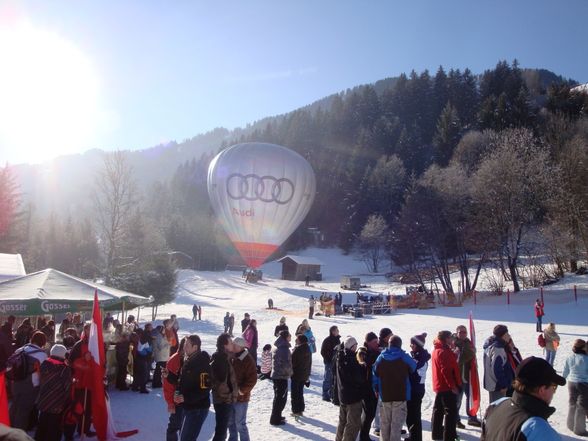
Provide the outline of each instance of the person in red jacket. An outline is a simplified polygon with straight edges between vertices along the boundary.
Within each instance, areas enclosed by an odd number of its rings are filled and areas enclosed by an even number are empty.
[[[535,311],[536,320],[537,320],[536,328],[536,332],[543,332],[542,325],[542,318],[544,315],[544,302],[539,299],[536,299],[536,302],[534,307]]]
[[[456,431],[457,411],[457,394],[461,385],[461,380],[458,366],[456,358],[450,347],[452,336],[451,331],[444,330],[438,333],[437,338],[434,342],[434,350],[432,356],[432,375],[433,389],[436,394],[433,410],[432,421],[432,440],[455,441],[457,437]]]
[[[175,404],[174,397],[178,381],[184,355],[184,349],[185,339],[182,339],[177,350],[168,360],[164,369],[162,369],[162,378],[164,397],[167,404],[169,416],[168,426],[166,432],[166,441],[178,441],[178,432],[180,431],[183,419],[183,409],[182,404]]]

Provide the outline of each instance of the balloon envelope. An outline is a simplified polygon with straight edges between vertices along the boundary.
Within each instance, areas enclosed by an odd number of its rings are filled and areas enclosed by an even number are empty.
[[[244,143],[232,146],[219,153],[212,161],[209,167],[207,183],[210,201],[217,216],[238,251],[250,267],[257,268],[295,231],[310,210],[315,194],[316,183],[314,173],[309,163],[297,153],[282,146],[265,143]]]

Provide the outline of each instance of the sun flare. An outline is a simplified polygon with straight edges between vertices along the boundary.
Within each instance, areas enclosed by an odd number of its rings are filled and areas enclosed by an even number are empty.
[[[98,115],[98,81],[88,58],[73,44],[54,33],[37,29],[27,23],[0,29],[0,58],[2,65],[0,72],[0,162],[2,158],[2,151],[11,151],[11,157],[17,157],[20,161],[37,162],[62,154],[69,153],[88,146],[94,133]]]

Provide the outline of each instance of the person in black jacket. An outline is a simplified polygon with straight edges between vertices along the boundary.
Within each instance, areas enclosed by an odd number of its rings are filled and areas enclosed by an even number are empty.
[[[277,337],[278,337],[281,331],[284,330],[288,331],[289,329],[287,325],[286,324],[286,317],[281,317],[279,323],[280,324],[275,327],[274,336]]]
[[[329,336],[323,340],[321,347],[321,354],[325,368],[322,389],[322,400],[331,402],[333,398],[333,360],[336,348],[340,343],[340,338],[338,326],[331,326],[329,332]]]
[[[67,349],[62,345],[57,344],[52,347],[50,351],[50,357],[41,364],[40,371],[40,388],[37,406],[40,412],[38,425],[35,437],[37,440],[50,441],[60,441],[63,433],[63,415],[71,399],[70,390],[72,382],[72,371],[70,367],[65,364],[65,360]]]
[[[410,343],[411,350],[410,355],[417,363],[415,371],[410,374],[411,394],[410,400],[407,403],[407,413],[406,422],[410,435],[410,441],[422,441],[422,427],[421,412],[422,400],[425,394],[425,386],[426,374],[431,356],[424,347],[427,334],[423,333],[412,337]]]
[[[370,332],[365,336],[364,345],[357,350],[357,359],[360,364],[365,367],[366,373],[366,380],[368,385],[372,385],[372,377],[373,375],[372,368],[376,360],[380,354],[378,342],[378,337],[374,332]],[[378,403],[378,398],[373,388],[369,387],[364,390],[364,396],[362,400],[362,424],[360,434],[360,441],[371,441],[369,434],[371,429],[371,425],[375,416]]]
[[[196,441],[203,424],[209,412],[210,402],[210,357],[207,352],[201,350],[201,341],[199,336],[194,334],[187,337],[184,346],[185,360],[181,369],[173,401],[177,404],[182,404],[183,410],[183,419],[182,428],[180,434],[180,441]]]
[[[340,441],[355,440],[360,430],[361,426],[362,401],[365,391],[369,386],[366,379],[367,375],[364,368],[358,362],[356,357],[357,341],[353,336],[347,336],[344,341],[337,349],[334,368],[336,375],[335,379],[340,406],[338,427],[335,440]]]
[[[557,374],[553,368],[546,360],[536,357],[528,357],[518,366],[514,382],[514,392],[512,398],[505,397],[494,402],[488,407],[482,426],[481,441],[517,441],[532,440],[553,441],[561,439],[559,435],[550,425],[547,420],[556,410],[550,404],[558,386],[566,385],[566,380]]]
[[[305,409],[303,391],[305,384],[308,388],[312,361],[311,353],[306,336],[302,335],[298,335],[296,339],[296,344],[292,354],[292,369],[293,371],[291,379],[291,395],[292,415],[296,417],[302,416]]]

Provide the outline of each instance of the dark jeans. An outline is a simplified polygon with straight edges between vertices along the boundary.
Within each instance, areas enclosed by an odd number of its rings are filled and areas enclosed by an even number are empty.
[[[303,393],[304,387],[304,383],[291,379],[291,405],[292,413],[300,413],[304,412],[305,408],[304,398]]]
[[[538,317],[537,316],[536,332],[541,332],[543,331],[542,326],[542,316]]]
[[[227,435],[229,420],[232,410],[232,404],[222,403],[214,403],[215,417],[215,430],[214,434],[213,441],[225,441]]]
[[[410,434],[410,441],[422,441],[422,420],[421,411],[422,401],[422,397],[412,397],[414,398],[407,402],[407,413],[406,424]]]
[[[9,415],[12,427],[21,429],[27,431],[30,427],[31,415],[35,407],[35,403],[39,394],[39,387],[34,387],[30,375],[27,379],[20,381],[14,381],[12,385],[12,402],[9,411]]]
[[[369,435],[372,423],[375,417],[378,403],[378,400],[375,394],[370,390],[362,402],[362,423],[359,440],[362,441],[372,441]]]
[[[288,379],[273,379],[274,399],[273,398],[272,410],[270,420],[270,424],[276,424],[280,422],[283,410],[287,402],[288,392]]]
[[[150,369],[150,362],[148,357],[137,356],[134,361],[134,369],[133,390],[138,390],[145,391],[147,382],[148,382]]]
[[[183,421],[181,430],[180,435],[180,441],[196,441],[198,437],[204,422],[206,419],[209,412],[208,408],[204,409],[184,409],[183,414]]]
[[[459,391],[456,397],[456,410],[457,408],[456,422],[460,422],[460,411],[463,400],[464,394],[466,398],[466,413],[468,416],[468,420],[476,420],[478,417],[469,415],[470,403],[470,390],[469,383],[464,383],[460,386]]]
[[[181,429],[182,424],[183,420],[183,407],[176,405],[175,409],[175,413],[170,413],[168,423],[166,434],[166,441],[178,441],[178,433]]]
[[[128,388],[126,381],[127,374],[128,368],[128,354],[125,356],[117,357],[117,362],[116,385],[116,389],[124,389]]]
[[[164,368],[166,364],[166,362],[156,362],[155,370],[154,370],[152,382],[152,388],[161,388],[162,386],[161,372],[162,368]]]
[[[309,319],[313,319],[314,313],[314,307],[309,307]]]
[[[452,391],[443,392],[437,393],[434,404],[431,425],[432,423],[432,440],[455,441],[457,436],[456,429],[456,415],[457,411],[456,396]]]
[[[35,437],[36,440],[41,441],[60,441],[62,437],[62,414],[52,414],[44,412],[40,412],[38,425]]]
[[[332,367],[333,367],[331,362],[324,362],[324,378],[322,388],[322,396],[323,400],[332,401],[332,394],[333,376]]]

